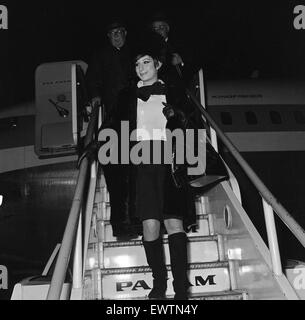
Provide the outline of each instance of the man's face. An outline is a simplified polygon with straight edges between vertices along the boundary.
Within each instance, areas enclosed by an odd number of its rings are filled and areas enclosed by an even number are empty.
[[[107,35],[112,45],[117,48],[121,48],[125,43],[127,32],[125,28],[121,27],[119,28],[115,28],[109,31]]]
[[[152,27],[153,31],[157,32],[160,35],[165,39],[167,39],[170,27],[169,29],[169,24],[164,21],[156,21],[152,23]]]

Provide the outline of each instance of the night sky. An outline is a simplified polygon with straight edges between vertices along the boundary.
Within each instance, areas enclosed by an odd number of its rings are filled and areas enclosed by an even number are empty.
[[[103,29],[109,17],[121,16],[126,20],[130,39],[135,39],[149,17],[154,11],[162,9],[169,15],[172,21],[172,35],[197,48],[202,65],[208,72],[209,77],[218,78],[248,77],[253,70],[258,69],[262,78],[279,77],[301,77],[305,72],[305,30],[295,30],[293,26],[294,15],[293,8],[304,1],[285,0],[279,1],[214,1],[180,1],[176,4],[172,1],[89,1],[32,1],[0,0],[0,4],[8,6],[9,15],[9,30],[0,30],[0,99],[0,107],[34,99],[34,71],[40,63],[78,59],[88,62],[93,49],[102,44],[105,39]]]

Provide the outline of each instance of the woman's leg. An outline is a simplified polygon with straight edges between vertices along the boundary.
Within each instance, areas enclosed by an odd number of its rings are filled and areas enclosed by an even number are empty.
[[[153,288],[148,296],[151,299],[165,299],[165,295],[167,287],[167,272],[164,259],[164,252],[162,240],[162,236],[160,236],[160,221],[153,219],[143,220],[143,243],[148,264],[152,270],[153,280]]]
[[[148,219],[143,221],[143,236],[145,241],[153,241],[159,238],[160,230],[160,221],[159,221],[155,219]]]
[[[171,262],[171,266],[173,278],[173,285],[175,293],[174,299],[179,300],[187,300],[188,296],[187,291],[189,287],[189,283],[187,275],[188,258],[187,257],[187,238],[183,228],[183,224],[182,220],[178,219],[166,219],[164,222],[168,235],[169,249]]]
[[[163,221],[166,229],[169,236],[176,233],[185,233],[184,230],[183,225],[183,221],[180,219],[167,219]]]

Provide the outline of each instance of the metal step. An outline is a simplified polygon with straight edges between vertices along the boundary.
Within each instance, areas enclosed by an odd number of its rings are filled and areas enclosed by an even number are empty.
[[[225,300],[229,301],[238,300],[248,300],[248,296],[247,292],[231,290],[227,291],[215,292],[205,293],[189,294],[188,299],[189,300]],[[145,297],[128,298],[128,300],[148,300],[150,301],[147,296],[143,296]],[[97,298],[92,296],[86,296],[84,300],[97,300]],[[166,299],[165,301],[174,299],[174,296],[167,295]]]
[[[96,190],[94,202],[94,210],[96,210],[98,215],[99,219],[103,219],[105,221],[110,221],[111,209],[110,203],[109,200],[109,193],[105,191],[105,188],[97,188]],[[195,204],[196,212],[197,216],[207,216],[207,211],[206,209],[208,201],[205,197],[201,197],[197,199],[196,198]]]
[[[210,228],[208,218],[207,216],[198,216],[197,220],[198,224],[198,227],[196,232],[189,232],[187,235],[191,237],[194,236],[206,236],[210,235]],[[113,236],[112,231],[112,227],[109,221],[104,221],[104,242],[111,242],[118,241],[116,237]],[[102,223],[102,221],[97,221],[98,225]],[[139,236],[136,240],[141,240],[141,236]]]
[[[104,268],[125,268],[141,266],[146,266],[147,262],[142,241],[136,240],[138,241],[114,242],[108,242],[104,243],[103,247],[92,244],[88,247],[86,270],[89,270],[98,267],[98,255],[100,258],[100,266],[104,266]],[[218,236],[203,236],[201,237],[188,237],[188,259],[189,263],[215,262],[220,260],[218,252]],[[164,245],[165,260],[166,264],[170,264],[170,257],[167,237],[164,237],[163,241]]]
[[[205,294],[199,293],[201,294],[194,294],[190,295],[189,299],[192,300],[248,300],[248,296],[246,292],[241,291],[231,290],[232,291],[228,291],[214,292],[213,294],[209,293]]]
[[[101,287],[101,299],[108,299],[119,300],[124,299],[132,299],[136,298],[141,299],[145,299],[152,288],[152,275],[149,267],[135,267],[133,268],[118,268],[97,270],[100,274],[102,286]],[[215,263],[194,263],[189,265],[189,280],[192,285],[189,291],[191,295],[207,294],[224,291],[231,291],[229,266],[229,262],[217,262]],[[168,289],[166,293],[169,298],[175,295],[172,286],[172,278],[170,266],[167,266],[168,272]],[[94,286],[94,277],[92,276],[95,272],[95,270],[86,272],[87,289],[90,287],[90,280],[92,277],[92,286]]]

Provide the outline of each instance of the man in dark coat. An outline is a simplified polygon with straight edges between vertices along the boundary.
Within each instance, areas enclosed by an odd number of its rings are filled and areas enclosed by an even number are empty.
[[[104,111],[103,124],[111,123],[111,118],[112,110],[117,103],[117,99],[120,91],[129,86],[132,79],[132,68],[130,48],[126,42],[127,32],[125,24],[121,20],[117,19],[108,24],[106,31],[109,42],[101,49],[95,52],[89,65],[86,75],[86,81],[92,105],[99,104],[104,106]],[[123,165],[115,165],[109,164],[103,168],[110,197],[111,209],[111,216],[110,220],[113,231],[113,236],[120,238],[132,238],[138,236],[132,229],[130,225],[130,217],[126,215],[125,204],[122,200],[122,196],[127,192],[126,186],[123,182],[126,175],[126,167]]]
[[[108,120],[111,110],[117,101],[118,93],[124,88],[128,87],[132,78],[133,73],[132,68],[130,48],[126,41],[127,36],[127,32],[124,22],[117,20],[108,24],[106,29],[107,35],[109,41],[100,49],[95,52],[88,66],[86,77],[89,94],[92,98],[92,104],[98,103],[102,102],[105,107],[106,122]]]
[[[188,44],[181,42],[181,38],[179,36],[179,41],[173,39],[171,31],[171,22],[168,16],[163,12],[157,12],[149,19],[149,28],[154,32],[159,35],[160,39],[163,43],[162,55],[163,57],[163,65],[159,73],[160,78],[167,82],[174,82],[178,86],[188,86],[194,75],[199,69],[199,60],[196,56],[194,48]]]

